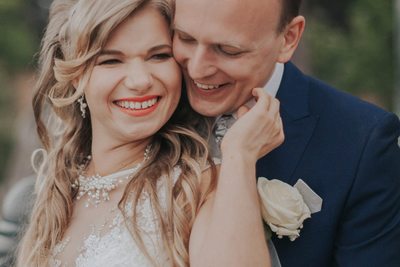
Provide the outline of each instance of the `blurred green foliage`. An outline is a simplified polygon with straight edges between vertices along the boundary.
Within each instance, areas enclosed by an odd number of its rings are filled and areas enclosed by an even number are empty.
[[[9,162],[9,159],[14,142],[13,133],[14,133],[13,124],[15,117],[12,115],[15,114],[15,108],[12,103],[14,102],[14,95],[11,90],[7,87],[7,79],[4,75],[0,68],[0,122],[1,120],[0,127],[0,182],[4,178],[4,174],[6,170],[7,163]]]
[[[18,110],[15,99],[15,95],[16,88],[13,88],[14,80],[20,71],[29,71],[33,66],[33,55],[38,48],[39,38],[37,35],[36,25],[32,23],[31,17],[35,15],[30,12],[30,2],[23,0],[0,0],[0,182],[4,178],[6,167],[9,162],[12,149],[14,145],[14,129],[16,117]]]
[[[388,109],[392,109],[392,103],[394,82],[393,19],[393,1],[389,0],[378,1],[374,0],[303,0],[307,17],[307,29],[304,37],[309,48],[311,65],[313,71],[316,76],[339,88],[358,94],[369,92],[380,97]],[[13,145],[13,131],[15,119],[18,109],[15,103],[15,90],[12,86],[12,82],[19,72],[31,69],[34,64],[34,54],[38,49],[40,37],[43,27],[45,12],[39,5],[47,5],[51,0],[0,0],[0,182],[3,177]]]
[[[394,94],[394,52],[393,1],[359,0],[325,2],[324,1],[309,3],[310,11],[305,38],[309,46],[311,65],[315,76],[337,87],[357,95],[369,94],[378,98],[387,109],[393,109],[392,101]],[[331,14],[327,6],[335,4],[342,7],[342,11],[333,8]]]
[[[14,142],[13,135],[14,131],[14,127],[15,115],[16,107],[12,104],[16,101],[14,101],[14,95],[12,94],[12,90],[9,86],[9,78],[4,75],[6,72],[0,67],[0,128],[0,183],[4,178],[4,176]]]
[[[36,33],[35,27],[29,17],[35,14],[29,14],[30,9],[27,8],[27,1],[21,0],[0,0],[0,49],[0,66],[10,75],[12,75],[19,71],[28,67],[32,62],[32,57],[37,50],[39,39]]]

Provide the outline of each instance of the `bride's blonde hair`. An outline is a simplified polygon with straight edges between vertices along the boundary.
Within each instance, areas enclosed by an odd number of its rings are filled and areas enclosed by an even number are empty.
[[[77,100],[82,94],[94,65],[95,59],[106,43],[111,32],[122,22],[141,8],[150,6],[158,10],[165,18],[167,23],[171,24],[174,6],[166,0],[54,0],[50,10],[50,20],[43,39],[40,56],[40,71],[34,94],[33,104],[38,133],[44,147],[44,158],[38,169],[38,180],[36,184],[36,200],[28,227],[19,249],[18,266],[47,266],[49,258],[54,247],[62,238],[69,224],[73,209],[73,201],[78,191],[71,186],[78,174],[78,168],[85,156],[90,154],[92,134],[90,119],[90,111],[83,120]],[[189,266],[188,246],[190,231],[197,212],[207,196],[215,186],[214,178],[206,186],[206,191],[200,188],[200,178],[203,167],[207,164],[212,164],[209,159],[206,139],[210,128],[210,123],[191,109],[183,91],[183,96],[175,112],[170,119],[153,137],[152,150],[150,157],[128,184],[119,205],[126,218],[130,220],[130,231],[145,255],[156,265],[156,259],[152,259],[142,240],[141,230],[136,222],[136,207],[143,192],[149,195],[156,216],[160,223],[160,232],[165,247],[174,266]],[[170,176],[177,165],[181,167],[182,173],[174,184],[171,176],[167,181],[167,205],[161,205],[157,195],[157,182],[163,175]],[[133,201],[134,217],[127,217],[125,208],[128,201]],[[128,197],[131,192],[134,198]]]

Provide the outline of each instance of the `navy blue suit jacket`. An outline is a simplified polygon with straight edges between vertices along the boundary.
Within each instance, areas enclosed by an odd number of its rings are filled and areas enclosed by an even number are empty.
[[[282,145],[257,162],[257,177],[262,176],[272,179],[279,179],[292,185],[301,177],[323,200],[322,210],[305,221],[299,238],[292,242],[287,238],[282,239],[272,238],[277,250],[283,267],[297,266],[318,267],[339,266],[366,267],[371,266],[400,267],[400,149],[398,143],[400,132],[400,122],[397,116],[335,89],[317,80],[302,74],[292,63],[287,63],[277,97],[281,103],[281,114],[284,126],[285,140]]]

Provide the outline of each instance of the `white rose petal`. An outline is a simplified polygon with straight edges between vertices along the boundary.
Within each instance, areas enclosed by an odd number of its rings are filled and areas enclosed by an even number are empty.
[[[279,180],[269,180],[263,177],[259,177],[257,184],[257,188],[261,202],[261,211],[263,219],[270,227],[272,231],[276,233],[278,237],[287,236],[293,241],[300,235],[300,230],[303,226],[303,221],[311,216],[310,210],[305,203],[302,196],[297,189]]]

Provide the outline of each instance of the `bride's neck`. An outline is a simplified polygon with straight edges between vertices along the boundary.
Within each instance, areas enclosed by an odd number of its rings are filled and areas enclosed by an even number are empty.
[[[87,168],[86,173],[91,175],[98,174],[102,176],[108,175],[122,170],[131,168],[134,165],[143,161],[146,148],[150,142],[150,140],[145,140],[118,146],[108,146],[102,145],[92,146],[92,152],[91,159]]]

